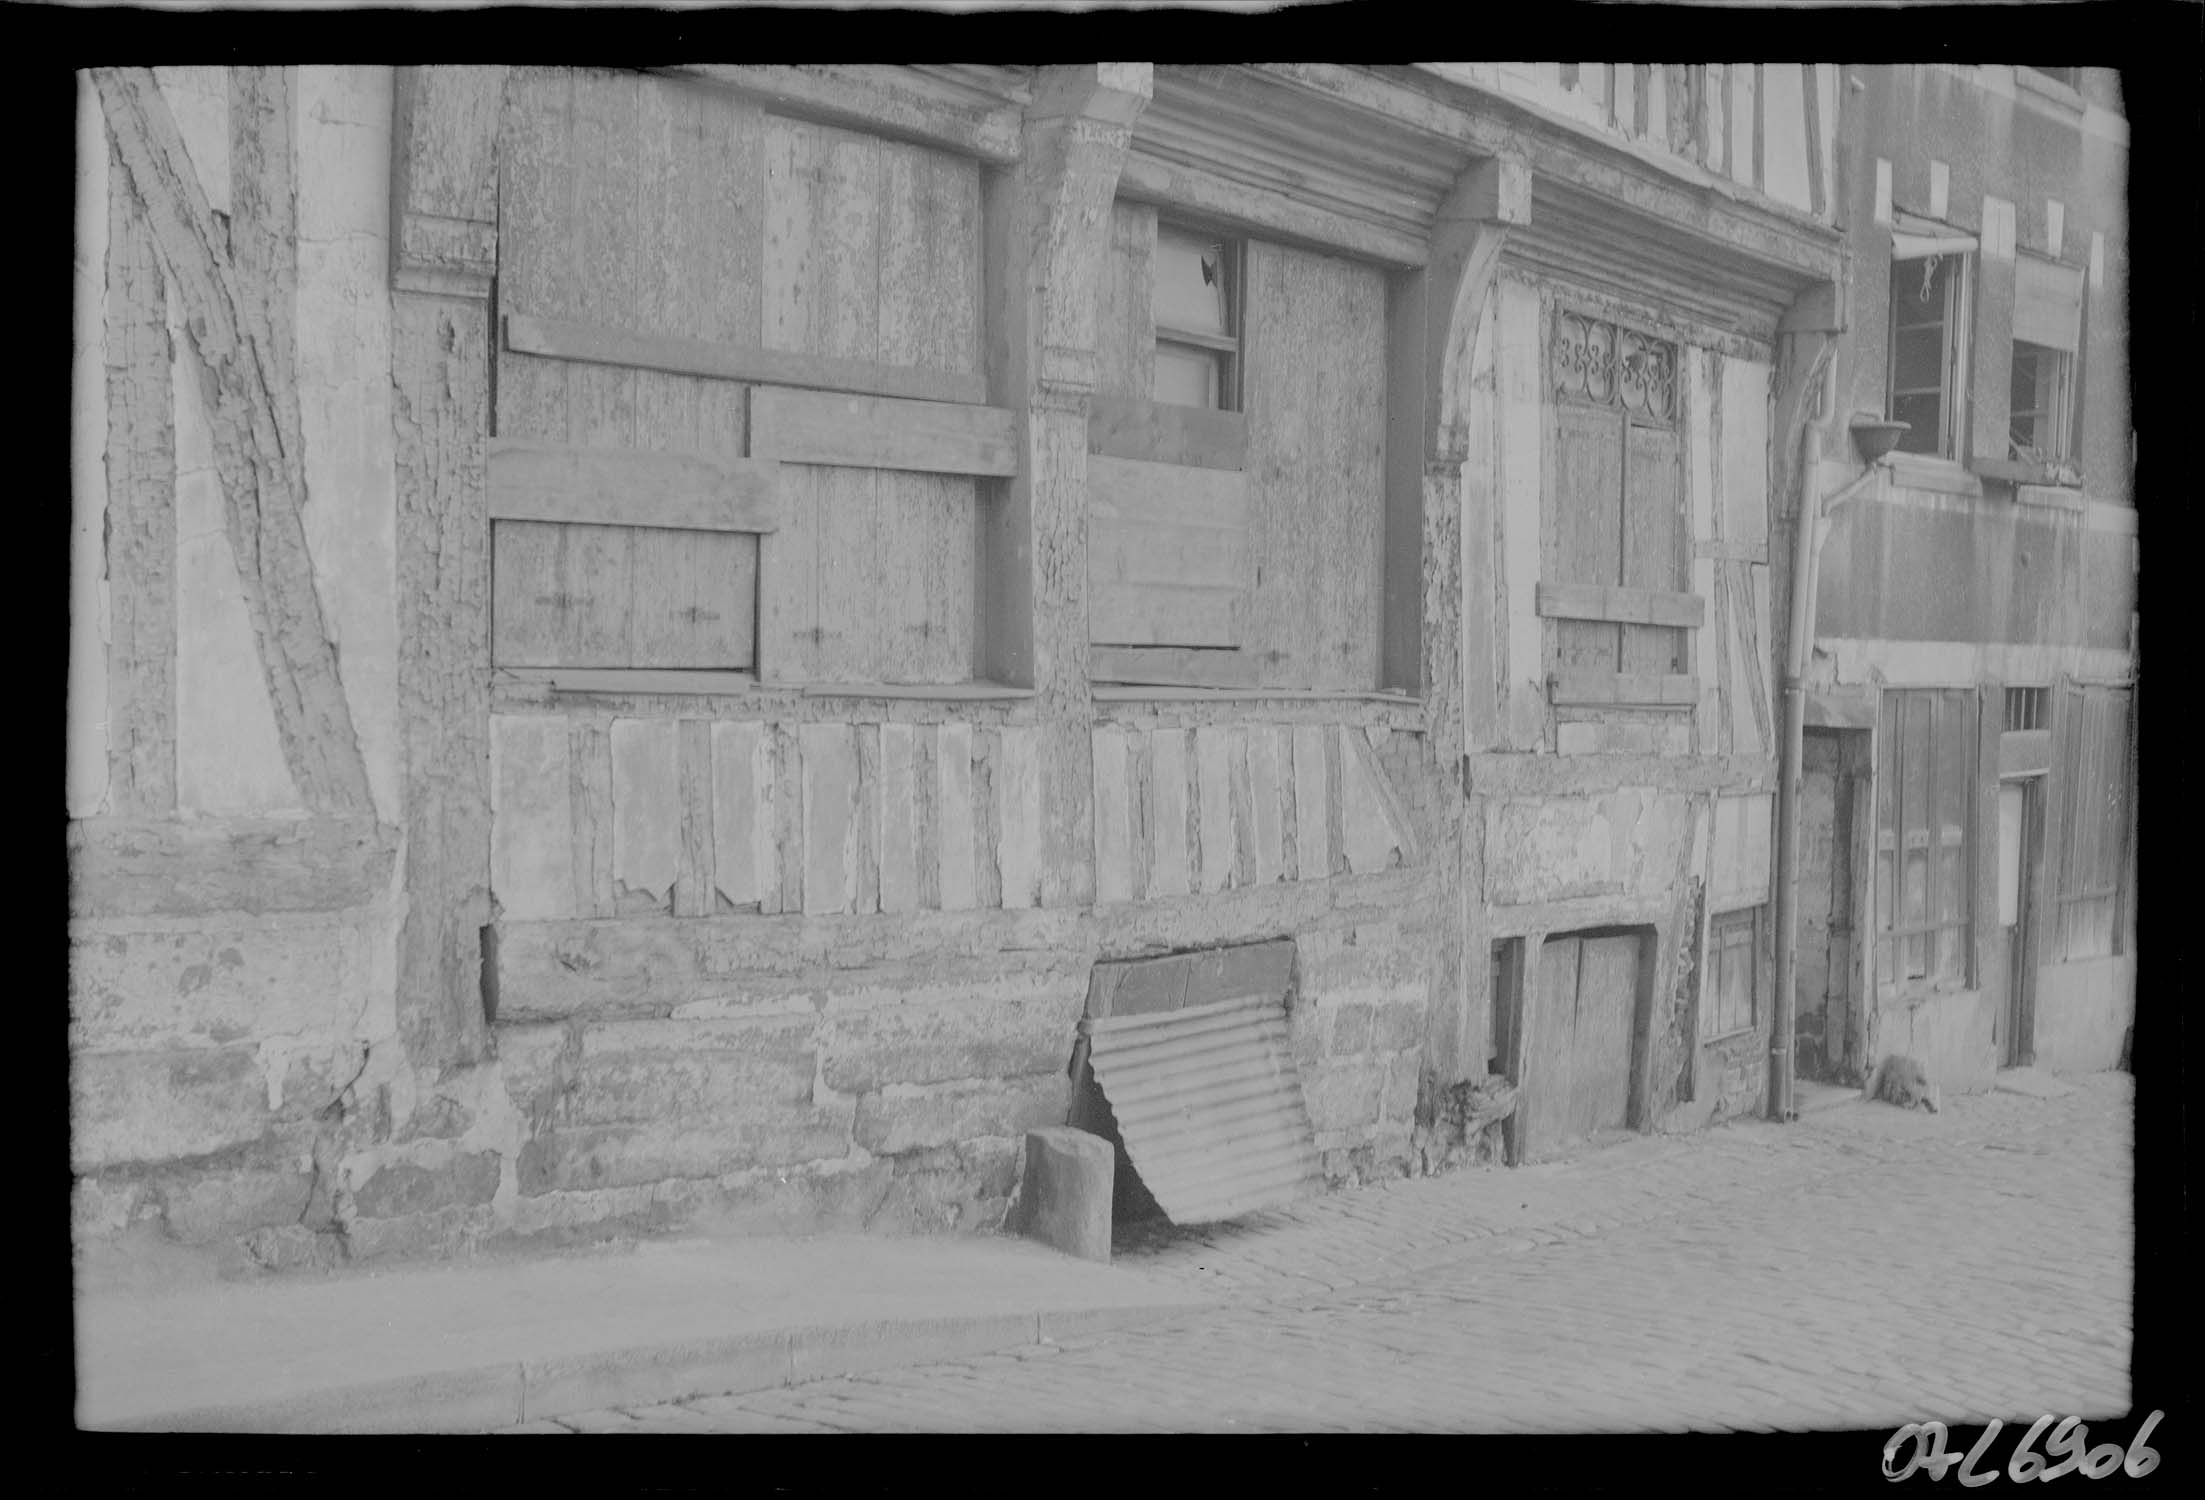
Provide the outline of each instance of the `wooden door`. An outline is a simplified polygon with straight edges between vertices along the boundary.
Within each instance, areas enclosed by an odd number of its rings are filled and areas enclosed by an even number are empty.
[[[1548,940],[1540,954],[1537,1006],[1531,1019],[1527,1066],[1525,1159],[1551,1158],[1599,1131],[1624,1127],[1628,1121],[1641,937],[1634,933],[1589,937],[1567,936]]]

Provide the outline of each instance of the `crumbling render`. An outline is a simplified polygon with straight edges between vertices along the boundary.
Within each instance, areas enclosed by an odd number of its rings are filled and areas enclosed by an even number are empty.
[[[300,511],[304,490],[301,429],[292,366],[295,223],[291,93],[285,68],[233,68],[233,219],[226,231],[208,204],[168,105],[147,69],[97,69],[93,75],[125,182],[143,208],[156,252],[173,285],[199,371],[231,542],[288,768],[306,803],[316,811],[368,815],[372,810],[367,776],[314,582]]]

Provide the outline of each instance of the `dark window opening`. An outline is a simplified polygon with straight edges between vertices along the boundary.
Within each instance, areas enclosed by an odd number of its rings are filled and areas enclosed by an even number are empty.
[[[1155,331],[1153,399],[1161,403],[1224,410],[1240,409],[1240,247],[1236,242],[1205,233],[1159,224],[1153,265],[1152,310]]]
[[[2040,730],[2047,727],[2046,715],[2047,689],[2041,686],[2033,687],[2009,687],[2005,689],[2004,731],[2015,732]]]
[[[1964,325],[1965,257],[1957,254],[1933,254],[1894,260],[1891,281],[1891,323],[1888,415],[1910,425],[1897,442],[1900,450],[1933,456],[1957,457],[1958,396],[1966,388],[1961,338]]]

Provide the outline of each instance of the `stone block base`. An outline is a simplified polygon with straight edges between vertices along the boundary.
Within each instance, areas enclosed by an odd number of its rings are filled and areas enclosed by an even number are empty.
[[[1052,1126],[1027,1131],[1021,1214],[1023,1232],[1070,1255],[1108,1263],[1111,1257],[1112,1216],[1115,1152],[1110,1141],[1070,1126]]]

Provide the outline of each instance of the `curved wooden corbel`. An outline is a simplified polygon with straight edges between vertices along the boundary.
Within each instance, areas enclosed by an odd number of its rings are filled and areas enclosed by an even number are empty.
[[[1498,156],[1477,163],[1456,180],[1435,221],[1427,279],[1426,461],[1460,464],[1467,455],[1471,351],[1491,291],[1509,227],[1529,222],[1531,193],[1529,166],[1518,160]]]

